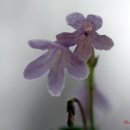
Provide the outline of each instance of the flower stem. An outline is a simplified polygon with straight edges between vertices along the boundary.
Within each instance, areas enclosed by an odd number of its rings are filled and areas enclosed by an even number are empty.
[[[73,120],[74,122],[73,118],[74,119],[73,115],[74,117],[75,113],[74,103],[77,103],[78,107],[79,107],[82,119],[83,126],[83,130],[88,130],[87,125],[86,116],[83,108],[82,105],[78,99],[74,97],[73,99],[72,97],[72,99],[68,101],[67,106],[67,111],[69,116],[68,117],[68,121],[67,122],[72,125],[68,126],[71,127],[73,126]]]
[[[94,51],[94,49],[91,57],[87,64],[88,64],[89,68],[89,75],[87,81],[88,81],[89,89],[88,101],[89,105],[88,104],[89,108],[88,107],[89,118],[91,130],[95,130],[94,119],[93,107],[94,101],[93,96],[94,98],[94,71],[98,61],[98,57],[95,57]]]
[[[94,105],[93,100],[94,86],[94,67],[90,67],[90,73],[88,78],[89,88],[89,114],[90,126],[92,130],[95,130],[94,120],[93,107],[93,103]]]
[[[73,101],[77,103],[79,107],[82,118],[83,126],[84,130],[89,130],[87,129],[87,125],[86,116],[84,110],[80,102],[77,98],[73,98]]]

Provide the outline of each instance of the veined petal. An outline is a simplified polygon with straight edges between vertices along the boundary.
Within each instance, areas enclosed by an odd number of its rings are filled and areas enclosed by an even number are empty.
[[[84,40],[84,38],[80,40],[75,49],[74,52],[78,57],[84,61],[90,60],[89,59],[92,53],[92,49],[89,39]]]
[[[100,35],[95,32],[95,34],[94,32],[91,40],[92,44],[96,49],[103,50],[108,50],[112,48],[114,44],[112,40],[112,39],[105,35]]]
[[[57,41],[61,44],[65,46],[72,46],[76,44],[77,42],[77,36],[78,36],[77,32],[70,33],[66,32],[62,32],[64,33],[61,33],[57,35],[56,34]]]
[[[60,56],[56,58],[58,58],[57,60],[54,64],[49,73],[48,78],[48,89],[49,93],[53,96],[60,96],[60,95],[64,88],[64,83],[65,79],[64,72],[64,58],[61,56],[64,54],[60,54],[62,55],[58,55]]]
[[[27,43],[29,43],[30,47],[37,49],[41,49],[42,50],[52,48],[55,46],[52,44],[53,42],[46,40],[31,40]]]
[[[81,13],[75,12],[76,13],[72,13],[66,17],[67,24],[71,26],[77,30],[81,29],[83,25],[84,21],[85,23],[85,18]]]
[[[47,53],[41,56],[32,62],[25,68],[24,73],[24,77],[28,79],[33,79],[37,78],[41,76],[48,71],[49,67],[50,69],[51,62],[50,58],[52,57],[53,53],[53,52],[48,51]]]
[[[86,79],[89,73],[89,70],[86,64],[84,64],[86,63],[81,60],[74,54],[70,52],[69,56],[70,54],[67,66],[68,72],[73,76],[78,79],[82,80]]]
[[[103,22],[101,17],[96,15],[88,15],[86,21],[87,19],[87,22],[91,23],[92,26],[95,32],[97,30],[102,26]]]

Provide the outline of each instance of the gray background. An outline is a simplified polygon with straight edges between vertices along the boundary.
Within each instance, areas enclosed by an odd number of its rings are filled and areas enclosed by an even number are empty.
[[[65,31],[74,31],[71,27],[67,26],[65,20],[65,16],[73,12],[80,12],[85,15],[90,14],[96,14],[102,17],[104,22],[102,27],[99,31],[99,33],[108,35],[114,40],[115,46],[109,51],[96,51],[100,57],[98,67],[97,65],[95,80],[100,91],[102,91],[107,98],[111,105],[110,109],[106,112],[100,112],[99,116],[96,121],[101,130],[121,130],[130,128],[130,125],[123,124],[124,119],[130,121],[130,104],[129,102],[130,96],[129,92],[130,88],[130,41],[130,0],[0,0],[0,71],[0,130],[56,130],[60,126],[65,125],[66,118],[65,107],[67,99],[76,93],[76,88],[77,90],[81,82],[72,79],[68,74],[66,82],[66,86],[60,98],[52,97],[49,95],[46,88],[47,84],[47,77],[42,77],[38,79],[30,81],[23,78],[23,71],[26,65],[31,61],[43,53],[42,51],[33,50],[27,45],[27,41],[31,39],[46,39],[55,40],[55,35],[60,32]],[[78,120],[76,123],[82,124]]]

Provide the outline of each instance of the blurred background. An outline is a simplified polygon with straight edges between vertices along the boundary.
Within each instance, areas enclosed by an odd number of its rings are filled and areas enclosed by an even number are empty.
[[[103,0],[31,0],[0,0],[0,71],[0,130],[57,130],[61,126],[66,125],[66,101],[75,94],[81,83],[81,82],[74,79],[67,75],[66,80],[65,89],[60,97],[51,97],[48,93],[47,88],[47,76],[31,81],[24,79],[23,75],[23,71],[27,64],[43,53],[42,51],[31,49],[26,42],[31,39],[44,39],[55,40],[55,34],[65,31],[74,31],[71,27],[67,26],[65,19],[66,15],[73,12],[80,12],[85,15],[94,14],[101,16],[103,19],[103,27],[98,32],[101,34],[105,34],[112,38],[115,44],[115,46],[109,51],[95,51],[100,56],[98,65],[97,66],[95,74],[95,81],[99,90],[103,93],[110,103],[110,108],[105,112],[101,110],[96,118],[96,123],[100,130],[123,130],[130,129],[130,125],[122,123],[126,120],[130,121],[130,105],[129,101],[130,97],[130,30],[130,0],[111,0],[107,1]],[[80,120],[75,123],[81,125]]]

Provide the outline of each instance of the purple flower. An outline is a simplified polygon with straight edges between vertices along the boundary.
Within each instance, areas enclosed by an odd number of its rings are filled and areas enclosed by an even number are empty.
[[[85,18],[81,13],[76,13],[78,12],[70,14],[66,18],[67,24],[73,27],[76,31],[72,33],[69,33],[65,32],[61,33],[56,36],[58,41],[60,41],[61,44],[68,46],[72,46],[76,44],[77,44],[77,46],[74,52],[75,52],[76,56],[77,55],[83,60],[87,61],[90,57],[92,53],[92,48],[94,47],[95,49],[104,50],[109,50],[114,44],[112,40],[112,39],[105,35],[99,35],[96,31],[101,27],[103,22],[101,18],[101,17],[94,15],[89,15]]]
[[[94,89],[94,106],[97,113],[97,109],[100,109],[102,111],[103,110],[107,110],[110,106],[110,105],[106,97],[100,92],[96,86],[95,84]],[[82,87],[81,85],[79,91],[78,89],[77,98],[79,99],[82,104],[86,114],[87,116],[89,113],[87,111],[88,108],[87,107],[88,103],[87,105],[88,101],[88,92],[89,94],[88,88],[89,86],[85,83],[87,82],[83,82]]]
[[[85,79],[88,75],[88,69],[84,62],[81,60],[66,47],[63,46],[56,42],[54,42],[43,40],[33,40],[29,42],[29,44],[32,48],[44,50],[47,49],[48,51],[44,54],[29,64],[26,68],[24,72],[24,77],[28,79],[34,79],[44,75],[45,73],[49,71],[48,78],[48,89],[49,93],[53,96],[59,96],[63,90],[64,86],[65,76],[65,67],[71,75],[76,78],[81,80]]]

